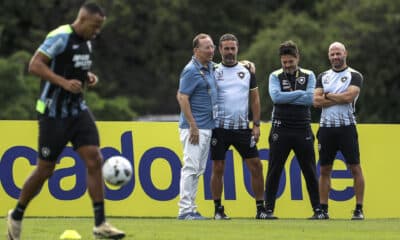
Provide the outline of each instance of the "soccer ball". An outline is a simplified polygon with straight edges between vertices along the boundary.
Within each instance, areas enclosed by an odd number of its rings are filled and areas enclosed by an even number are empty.
[[[108,183],[115,186],[121,186],[125,185],[131,180],[132,176],[132,167],[130,161],[125,158],[121,156],[112,156],[105,161],[102,168],[103,177],[107,183]]]

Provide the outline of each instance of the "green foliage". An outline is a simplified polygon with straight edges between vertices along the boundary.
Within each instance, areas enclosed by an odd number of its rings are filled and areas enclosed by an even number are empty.
[[[31,76],[26,76],[25,66],[29,60],[29,53],[22,51],[20,51],[7,58],[0,58],[0,105],[1,103],[0,119],[33,119],[35,116],[34,108],[35,101],[35,97],[39,90],[39,85],[37,80]]]
[[[399,61],[400,51],[397,46],[400,42],[400,37],[398,33],[400,30],[400,17],[399,13],[400,5],[398,1],[349,0],[345,2],[337,0],[320,3],[316,5],[321,18],[325,18],[323,25],[326,30],[325,39],[326,47],[331,42],[338,40],[346,44],[347,49],[349,53],[348,64],[352,67],[360,71],[364,76],[364,82],[360,97],[357,105],[359,118],[362,122],[400,122],[400,113],[392,110],[400,108],[400,103],[397,96],[400,89],[400,85],[398,80],[400,76],[400,70],[397,65]]]
[[[171,114],[179,111],[175,96],[181,70],[189,60],[192,54],[191,42],[194,36],[201,32],[210,33],[216,45],[220,36],[228,32],[235,34],[240,39],[240,59],[249,59],[257,65],[257,74],[262,100],[262,120],[269,120],[271,110],[267,79],[270,72],[280,67],[277,51],[280,42],[291,39],[297,43],[301,52],[300,66],[314,71],[316,75],[329,68],[327,53],[328,45],[334,41],[342,41],[349,51],[348,64],[359,71],[365,76],[365,82],[357,105],[360,122],[400,122],[400,112],[392,110],[400,108],[397,96],[400,89],[400,71],[397,66],[400,54],[399,46],[400,40],[400,2],[387,0],[329,0],[317,1],[313,0],[299,1],[289,0],[279,1],[251,0],[241,3],[234,0],[217,1],[155,0],[151,1],[97,0],[107,11],[107,19],[101,37],[94,42],[95,58],[93,71],[99,75],[100,83],[95,90],[97,97],[96,104],[103,101],[111,102],[99,104],[95,111],[97,119],[113,119],[114,114],[119,119],[129,120],[137,114]],[[0,115],[1,119],[22,119],[35,118],[33,107],[35,97],[38,93],[38,83],[37,78],[27,75],[26,68],[29,57],[44,39],[47,33],[61,24],[72,23],[83,0],[59,1],[42,0],[34,1],[23,0],[17,1],[3,0],[0,12],[0,98],[3,111]],[[18,51],[26,53],[23,62],[12,57]],[[218,51],[215,52],[215,61],[220,61]],[[317,113],[314,113],[313,120],[318,121]]]
[[[131,120],[138,116],[129,106],[129,102],[128,98],[124,97],[118,97],[111,99],[107,99],[101,98],[94,92],[88,92],[86,95],[86,100],[91,110],[97,118],[98,120],[109,121],[114,121]]]
[[[2,111],[0,111],[0,119],[36,119],[36,114],[35,107],[36,101],[39,91],[40,79],[31,75],[27,75],[26,68],[30,55],[26,52],[20,51],[7,58],[0,58],[0,87],[1,91],[0,98],[1,107]],[[87,101],[92,110],[99,120],[112,120],[116,121],[121,120],[131,120],[138,115],[129,107],[129,101],[127,97],[118,97],[111,99],[100,98],[95,92],[87,92]]]
[[[372,26],[368,31],[357,38],[356,51],[354,58],[354,63],[358,63],[357,67],[361,70],[365,77],[365,81],[362,96],[361,94],[359,112],[360,116],[372,122],[400,122],[400,112],[395,109],[400,109],[400,103],[398,96],[400,89],[400,83],[398,80],[400,77],[400,70],[398,66],[400,53],[399,45],[400,43],[400,13],[399,15],[400,3],[397,1],[381,1],[379,5],[373,1],[361,1],[362,8],[366,11],[356,11],[355,14],[364,22]]]
[[[286,9],[281,9],[270,16],[273,20],[271,26],[259,32],[254,43],[243,56],[244,59],[249,59],[255,62],[257,66],[257,77],[260,90],[262,109],[262,119],[269,119],[272,108],[272,104],[268,92],[268,82],[269,74],[275,70],[281,67],[278,51],[279,46],[282,42],[290,39],[296,42],[300,50],[301,59],[299,65],[304,68],[314,70],[315,63],[315,59],[321,59],[321,46],[317,46],[321,41],[321,35],[317,34],[321,31],[320,25],[305,13],[293,14]]]
[[[252,60],[258,65],[258,71],[257,76],[259,80],[261,89],[263,119],[269,119],[269,115],[272,108],[268,94],[268,88],[265,75],[280,67],[277,51],[279,43],[291,38],[299,45],[301,57],[300,66],[311,69],[317,75],[330,67],[327,57],[327,47],[334,41],[340,41],[345,44],[349,53],[348,64],[361,72],[364,76],[365,80],[357,106],[357,111],[360,122],[400,122],[400,113],[392,110],[400,108],[400,102],[396,99],[400,88],[398,79],[400,75],[400,69],[396,66],[399,61],[400,51],[397,46],[400,42],[400,37],[398,33],[400,29],[400,17],[399,13],[400,5],[398,1],[349,0],[345,1],[338,0],[322,1],[315,4],[315,10],[295,14],[285,7],[280,8],[276,12],[266,15],[271,21],[265,28],[258,33],[255,41],[245,54],[244,58]],[[313,111],[313,121],[318,121],[318,111]]]
[[[237,34],[241,42],[241,46],[248,46],[251,39],[251,34],[255,32],[263,12],[253,11],[255,7],[263,6],[257,1],[250,1],[245,5],[234,4],[233,0],[218,2],[210,0],[189,3],[182,0],[168,1],[156,0],[154,1],[113,1],[109,8],[109,16],[101,37],[96,44],[101,51],[97,51],[95,68],[102,79],[110,79],[114,81],[107,81],[107,87],[102,87],[100,91],[102,96],[112,97],[117,92],[121,95],[128,96],[136,111],[142,114],[152,114],[173,113],[178,111],[175,95],[181,70],[190,59],[192,54],[192,40],[195,35],[201,32],[207,32],[217,40],[224,32],[231,32]],[[114,64],[109,64],[110,60]]]

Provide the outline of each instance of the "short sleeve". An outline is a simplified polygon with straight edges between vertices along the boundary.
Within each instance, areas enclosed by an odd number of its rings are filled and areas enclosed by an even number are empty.
[[[362,87],[363,81],[363,76],[358,72],[351,72],[351,80],[350,85],[354,85],[359,87],[360,88]]]
[[[194,78],[193,77],[193,71],[189,68],[185,68],[182,72],[180,77],[179,86],[179,92],[187,95],[191,95],[195,89],[196,87],[196,82]]]
[[[69,35],[67,34],[57,34],[46,38],[44,42],[39,47],[38,51],[44,54],[50,58],[51,59],[63,52],[65,50],[68,40]]]
[[[322,74],[319,74],[316,81],[316,85],[315,88],[323,88],[322,82],[322,78],[324,74],[325,73],[320,73]]]

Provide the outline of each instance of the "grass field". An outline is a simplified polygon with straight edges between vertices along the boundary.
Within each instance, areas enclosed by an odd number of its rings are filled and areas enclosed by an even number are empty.
[[[170,218],[109,218],[108,220],[114,225],[124,230],[127,234],[126,239],[145,240],[193,240],[204,239],[211,240],[215,239],[220,240],[251,240],[255,239],[304,240],[316,239],[331,240],[343,240],[352,239],[372,240],[383,239],[400,239],[400,219],[368,219],[364,221],[334,220],[315,221],[296,219],[282,219],[274,221],[263,221],[251,219],[236,219],[229,221],[216,221],[212,220],[198,221],[180,221]],[[27,240],[52,240],[59,239],[64,230],[73,229],[77,231],[82,237],[82,239],[93,239],[91,232],[93,221],[91,218],[26,218],[23,223],[23,228],[22,239]]]

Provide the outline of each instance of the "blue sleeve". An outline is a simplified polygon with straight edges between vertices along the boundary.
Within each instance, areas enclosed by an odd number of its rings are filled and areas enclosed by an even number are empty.
[[[281,91],[281,88],[278,77],[272,74],[270,74],[269,79],[269,93],[273,103],[278,104],[292,104],[295,100],[303,95],[304,91],[298,90],[289,92],[285,92]]]
[[[47,56],[51,59],[58,55],[64,51],[67,45],[69,34],[57,34],[46,38],[45,40],[40,46],[38,50],[39,51]]]
[[[195,80],[193,77],[193,71],[189,68],[185,68],[182,72],[180,77],[179,86],[179,92],[186,95],[192,95],[193,92],[197,85]]]
[[[307,86],[306,91],[304,91],[302,96],[295,100],[292,104],[300,105],[304,105],[309,106],[307,105],[312,105],[313,101],[313,96],[316,82],[316,78],[314,74],[315,73],[311,73],[308,78],[308,82]]]

